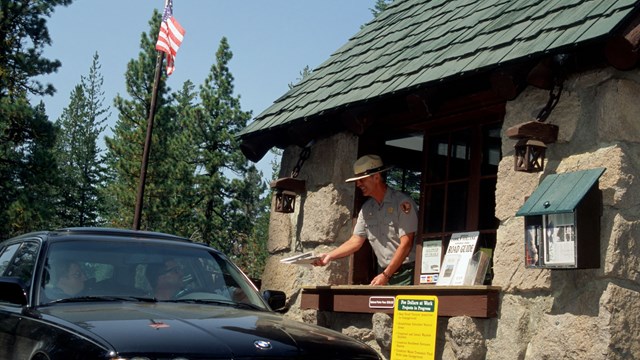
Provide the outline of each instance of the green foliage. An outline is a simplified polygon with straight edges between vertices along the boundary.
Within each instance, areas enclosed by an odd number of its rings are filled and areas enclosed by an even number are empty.
[[[126,87],[129,99],[117,96],[113,102],[118,112],[118,119],[113,129],[113,136],[104,138],[107,148],[105,159],[109,173],[109,180],[105,190],[110,196],[109,211],[105,215],[110,225],[118,227],[132,227],[141,164],[154,82],[157,54],[154,48],[157,31],[161,19],[158,11],[154,11],[151,21],[149,33],[143,33],[140,42],[141,50],[136,60],[129,61],[125,75]],[[160,211],[168,211],[160,206],[163,190],[163,182],[167,181],[165,172],[172,167],[165,155],[168,137],[172,136],[171,130],[176,129],[177,125],[171,123],[173,109],[168,106],[170,101],[164,75],[157,85],[157,100],[156,113],[153,120],[154,131],[151,146],[148,168],[141,228],[158,230]]]
[[[376,0],[376,2],[373,9],[369,9],[374,17],[375,18],[376,17],[390,5],[393,1],[394,0]]]
[[[51,43],[46,24],[46,18],[50,16],[55,6],[71,4],[71,0],[21,0],[0,2],[0,73],[0,237],[5,238],[21,233],[49,226],[54,211],[50,205],[53,199],[56,180],[56,164],[52,152],[55,139],[55,128],[46,116],[43,104],[32,107],[26,97],[30,94],[40,95],[53,93],[53,86],[40,84],[35,78],[55,71],[60,65],[59,61],[42,58],[43,48]]]
[[[37,76],[52,73],[61,65],[59,61],[42,58],[42,51],[45,46],[50,45],[51,41],[46,24],[46,18],[50,16],[56,6],[61,5],[69,5],[72,0],[14,0],[4,1],[0,2],[0,55],[0,97],[8,96],[12,98],[19,98],[27,93],[40,94],[51,94],[55,91],[52,85],[44,85],[33,79]]]
[[[56,203],[57,217],[54,226],[99,226],[104,202],[100,188],[104,180],[104,169],[97,141],[100,135],[104,130],[109,108],[104,106],[104,94],[102,90],[103,78],[100,72],[99,56],[96,52],[88,76],[81,76],[81,83],[75,87],[70,96],[70,103],[64,110],[58,122],[62,135],[57,137],[56,148],[56,154],[58,166],[58,173],[62,179],[58,186],[58,198]]]
[[[228,64],[232,57],[226,38],[222,38],[216,54],[216,62],[211,68],[210,74],[200,88],[201,106],[198,119],[190,128],[196,148],[196,186],[198,190],[198,201],[194,209],[195,220],[198,225],[198,234],[206,241],[228,254],[240,253],[251,247],[246,242],[255,241],[254,222],[257,217],[266,211],[260,201],[260,196],[267,188],[255,166],[249,164],[241,152],[235,135],[245,127],[252,114],[241,110],[239,96],[234,98],[233,77],[228,68]]]
[[[69,95],[69,102],[55,125],[48,120],[43,104],[32,109],[26,97],[30,93],[38,95],[53,93],[53,86],[39,84],[34,77],[55,71],[61,63],[41,58],[42,47],[51,43],[44,18],[50,15],[54,6],[70,4],[71,0],[29,1],[4,1],[0,6],[0,36],[7,46],[0,49],[0,229],[4,237],[33,230],[67,226],[87,226],[104,225],[129,228],[132,224],[140,176],[140,167],[149,117],[158,53],[154,48],[161,15],[155,10],[149,23],[150,30],[141,36],[139,55],[128,63],[125,75],[127,97],[117,96],[113,102],[119,118],[112,129],[113,135],[105,138],[106,151],[102,159],[97,142],[104,131],[110,107],[104,105],[103,80],[97,53],[87,76],[81,76],[80,82]],[[262,175],[242,154],[236,136],[251,118],[251,113],[242,111],[239,97],[234,94],[233,77],[228,67],[232,55],[227,39],[222,38],[210,72],[198,90],[191,81],[185,82],[179,91],[173,92],[166,85],[166,74],[157,85],[157,100],[144,193],[141,229],[173,233],[211,244],[229,255],[252,277],[259,278],[266,262],[270,201]]]
[[[8,123],[21,123],[19,127],[14,126],[7,130],[7,123],[3,121],[2,126],[4,131],[0,132],[0,146],[2,150],[0,161],[0,185],[2,189],[0,197],[0,229],[3,238],[49,226],[48,222],[53,216],[53,210],[49,204],[53,198],[53,189],[56,182],[56,165],[51,151],[55,140],[55,133],[53,125],[48,120],[44,112],[44,104],[31,109],[26,99],[16,99],[0,98],[0,119],[12,121]]]
[[[301,82],[306,78],[312,74],[312,71],[308,65],[303,68],[303,70],[298,74],[301,75],[297,78],[295,83],[289,83],[288,85],[289,89],[291,89],[297,84]]]
[[[141,229],[167,232],[186,236],[196,241],[208,243],[224,252],[239,263],[247,271],[259,277],[266,260],[266,237],[269,209],[261,197],[267,188],[255,166],[249,164],[240,151],[236,135],[246,124],[252,114],[241,110],[239,96],[234,96],[233,78],[227,66],[232,57],[227,40],[223,38],[216,54],[216,61],[198,93],[190,81],[185,82],[180,91],[173,93],[166,86],[164,74],[158,84],[157,111],[154,118],[152,139],[144,193]],[[119,227],[132,226],[139,175],[153,85],[153,75],[156,63],[155,32],[159,25],[160,15],[156,12],[150,22],[150,32],[142,36],[139,57],[129,63],[126,75],[129,98],[117,97],[114,102],[119,115],[111,137],[106,138],[107,149],[106,160],[110,174],[105,191],[110,199],[108,211],[103,215],[109,224]],[[264,227],[257,228],[258,223]]]
[[[176,136],[170,137],[167,142],[167,149],[168,163],[174,167],[170,176],[173,181],[165,188],[166,192],[161,206],[170,209],[169,218],[163,226],[164,231],[190,236],[198,230],[193,221],[193,207],[197,200],[194,174],[196,173],[196,150],[194,146],[192,134],[188,131],[189,125],[197,121],[197,95],[194,90],[196,86],[190,81],[186,81],[181,90],[173,95],[174,118],[172,120],[177,126],[179,130],[174,131]]]
[[[416,204],[420,204],[420,195],[421,173],[418,171],[414,171],[407,169],[397,168],[393,168],[388,171],[386,181],[392,187],[403,192],[412,197]]]

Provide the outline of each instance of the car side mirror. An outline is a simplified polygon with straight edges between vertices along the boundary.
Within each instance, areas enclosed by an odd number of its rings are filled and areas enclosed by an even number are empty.
[[[285,310],[286,300],[286,295],[284,292],[275,290],[267,290],[262,293],[263,298],[265,299],[272,310],[278,312],[282,312]]]
[[[22,281],[16,278],[10,277],[0,277],[0,302],[6,302],[23,306],[27,304],[27,286],[24,285]]]

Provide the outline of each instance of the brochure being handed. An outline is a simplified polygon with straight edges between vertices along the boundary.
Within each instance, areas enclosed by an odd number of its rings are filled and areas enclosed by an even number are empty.
[[[280,260],[280,262],[290,264],[310,264],[314,262],[316,260],[320,258],[319,256],[315,256],[313,252],[309,252],[305,253],[296,255],[286,258]]]

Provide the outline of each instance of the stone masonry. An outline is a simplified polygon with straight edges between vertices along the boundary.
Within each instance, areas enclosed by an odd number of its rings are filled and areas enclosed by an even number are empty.
[[[640,72],[618,72],[611,68],[574,75],[566,81],[559,103],[547,121],[560,127],[558,142],[548,146],[544,173],[531,174],[513,171],[513,140],[503,136],[503,158],[499,167],[496,195],[496,216],[500,221],[494,258],[494,285],[502,287],[501,306],[496,319],[475,319],[467,317],[440,318],[438,322],[437,353],[439,359],[491,360],[586,359],[640,359],[640,245],[640,183],[637,179],[640,167]],[[300,251],[326,252],[349,238],[355,188],[343,182],[352,172],[351,166],[357,155],[357,136],[341,133],[330,138],[317,141],[298,178],[306,180],[307,193],[299,198],[294,214],[271,213],[269,248],[271,255],[263,276],[263,289],[279,289],[287,292],[290,309],[286,316],[332,328],[366,342],[388,359],[391,345],[392,318],[385,314],[333,314],[299,309],[300,287],[304,285],[347,284],[347,259],[334,262],[324,269],[280,264],[280,259]],[[602,266],[598,269],[574,270],[525,269],[524,264],[523,233],[524,219],[514,215],[546,175],[595,168],[607,168],[599,183],[603,198],[600,245]],[[503,129],[533,119],[548,98],[548,92],[530,87],[508,104]],[[297,161],[301,148],[291,147],[284,151],[281,176],[287,176]]]

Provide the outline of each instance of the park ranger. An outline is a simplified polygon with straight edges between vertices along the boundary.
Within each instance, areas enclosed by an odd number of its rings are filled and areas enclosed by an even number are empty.
[[[354,163],[354,175],[345,182],[355,182],[357,187],[362,191],[363,195],[369,197],[362,206],[352,235],[348,240],[337,248],[327,253],[319,255],[319,259],[312,263],[317,266],[323,266],[334,260],[348,256],[359,250],[367,239],[370,243],[377,258],[378,273],[371,281],[371,285],[412,285],[415,259],[414,237],[417,230],[417,212],[416,205],[412,198],[401,192],[389,187],[386,183],[384,172],[390,168],[384,165],[382,159],[377,155],[364,155]]]

